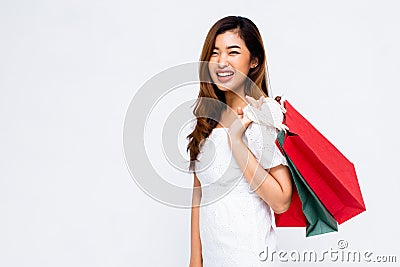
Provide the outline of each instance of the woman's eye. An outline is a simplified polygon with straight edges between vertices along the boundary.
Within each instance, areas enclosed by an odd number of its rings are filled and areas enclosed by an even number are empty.
[[[241,54],[237,51],[232,51],[230,52],[228,53],[230,54]],[[216,55],[219,53],[215,51],[214,52],[213,50],[212,55]]]

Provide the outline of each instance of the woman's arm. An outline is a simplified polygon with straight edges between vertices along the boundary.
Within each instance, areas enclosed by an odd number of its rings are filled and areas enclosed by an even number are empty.
[[[190,267],[202,267],[202,250],[200,237],[199,222],[199,208],[201,197],[202,192],[201,191],[201,186],[200,182],[197,177],[196,173],[194,173],[194,180],[192,200],[191,223],[191,246]]]
[[[283,213],[289,208],[292,194],[292,185],[290,172],[287,166],[283,165],[279,165],[272,168],[268,172],[262,167],[241,138],[234,138],[230,140],[233,155],[245,177],[255,192],[273,209],[275,213]]]

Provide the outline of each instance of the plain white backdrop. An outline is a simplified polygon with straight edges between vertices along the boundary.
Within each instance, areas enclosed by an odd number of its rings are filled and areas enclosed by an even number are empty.
[[[135,183],[124,162],[122,136],[125,113],[134,94],[148,79],[171,66],[198,60],[205,37],[212,24],[226,15],[248,16],[258,27],[265,42],[273,96],[283,93],[293,105],[355,164],[367,211],[339,226],[339,232],[306,239],[304,229],[278,229],[280,249],[314,250],[321,251],[336,248],[338,240],[346,240],[352,250],[370,250],[376,255],[397,255],[397,263],[400,259],[398,240],[400,236],[398,208],[400,186],[399,161],[399,89],[398,75],[400,70],[398,1],[292,1],[142,1],[4,1],[0,3],[0,266],[188,266],[190,246],[190,210],[165,206],[147,196]],[[176,180],[191,185],[193,176],[182,174]],[[198,89],[191,88],[184,94],[186,98],[196,98]],[[162,155],[154,149],[151,160],[162,162]],[[170,97],[171,105],[175,105],[178,98]],[[179,147],[185,146],[186,140],[180,138]],[[349,263],[331,263],[332,267]],[[166,166],[161,172],[169,172]]]

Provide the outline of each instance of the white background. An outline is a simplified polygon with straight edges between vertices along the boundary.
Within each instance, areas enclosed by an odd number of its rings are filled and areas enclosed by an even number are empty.
[[[52,1],[6,1],[0,3],[0,266],[188,266],[190,245],[190,210],[165,206],[147,196],[134,182],[124,162],[122,135],[125,112],[136,91],[151,77],[171,66],[198,60],[205,37],[212,24],[226,15],[240,15],[250,18],[258,27],[264,39],[273,95],[282,94],[355,164],[367,211],[339,226],[339,232],[306,239],[304,229],[278,229],[280,247],[284,249],[315,249],[319,251],[337,249],[337,241],[343,239],[349,242],[349,249],[373,251],[375,255],[396,255],[400,262],[398,241],[400,237],[398,209],[400,184],[399,161],[400,142],[398,137],[400,48],[398,1],[174,1]],[[192,175],[186,174],[188,184],[192,184]],[[194,89],[192,99],[198,95]]]

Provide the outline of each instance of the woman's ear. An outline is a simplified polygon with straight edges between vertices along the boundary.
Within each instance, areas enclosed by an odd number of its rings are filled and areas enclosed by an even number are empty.
[[[257,57],[255,58],[251,61],[251,63],[250,67],[253,68],[257,67],[258,65],[258,58]]]

